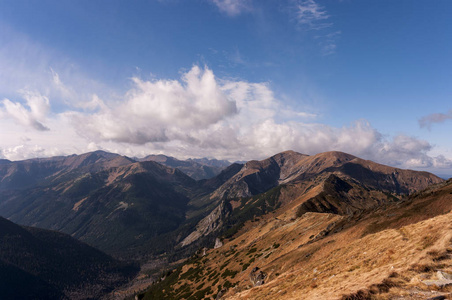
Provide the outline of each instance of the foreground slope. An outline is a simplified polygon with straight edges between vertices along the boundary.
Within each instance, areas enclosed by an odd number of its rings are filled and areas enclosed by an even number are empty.
[[[123,284],[136,274],[139,268],[115,260],[109,256],[64,234],[52,231],[28,227],[22,227],[0,217],[0,299],[76,299],[99,298],[118,286]]]
[[[139,299],[333,299],[426,299],[434,297],[444,299],[452,297],[452,229],[452,179],[406,197],[401,201],[385,204],[376,208],[359,211],[346,215],[312,212],[307,212],[297,217],[297,206],[277,211],[246,223],[240,232],[230,239],[225,239],[222,246],[216,249],[204,249],[184,265],[177,269],[163,281],[154,285],[144,294],[139,295]],[[311,190],[299,199],[298,205],[317,193]]]

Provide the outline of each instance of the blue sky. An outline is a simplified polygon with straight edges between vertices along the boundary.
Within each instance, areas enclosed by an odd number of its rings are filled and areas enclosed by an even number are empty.
[[[331,150],[345,151],[364,158],[399,167],[433,171],[438,174],[452,174],[452,104],[452,59],[450,53],[452,42],[452,3],[448,1],[373,1],[255,0],[57,1],[0,1],[0,158],[15,160],[35,157],[70,154],[102,149],[132,156],[143,156],[150,153],[163,153],[181,158],[206,156],[236,160],[261,159],[280,151],[290,149],[309,154]]]

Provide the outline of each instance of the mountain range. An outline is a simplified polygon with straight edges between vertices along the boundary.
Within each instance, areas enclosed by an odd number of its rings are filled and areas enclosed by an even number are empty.
[[[311,235],[322,236],[321,232],[331,232],[332,222],[359,224],[355,216],[373,213],[387,207],[398,207],[411,195],[445,181],[430,173],[389,167],[340,152],[327,152],[310,156],[291,151],[286,151],[260,161],[249,161],[244,164],[213,160],[180,160],[162,155],[151,155],[140,160],[101,151],[84,154],[13,162],[4,160],[0,162],[0,215],[18,224],[60,231],[101,250],[117,259],[138,261],[142,266],[141,278],[170,267],[170,263],[189,257],[200,248],[209,249],[217,241],[217,246],[234,241],[229,247],[239,257],[250,250],[262,234],[254,231],[254,237],[246,235],[259,223],[264,233],[269,228],[301,223],[306,228],[316,228]],[[211,294],[204,291],[203,295],[216,294],[225,288],[231,296],[230,288],[233,281],[215,280],[202,282],[207,285],[203,290],[187,282],[190,292],[199,294],[209,285]],[[243,261],[241,267],[223,264],[209,267],[244,273],[252,263]],[[148,294],[139,297],[171,297],[181,297],[181,293],[151,296],[160,285],[155,285]],[[286,240],[285,234],[265,240],[280,245]],[[219,263],[221,256],[215,255],[208,258]],[[175,273],[182,277],[187,269],[185,267]],[[123,294],[130,294],[134,290],[133,285]],[[296,243],[305,241],[294,236]],[[156,260],[165,262],[154,267]],[[246,241],[238,243],[240,236]],[[269,253],[260,251],[264,257]],[[179,284],[177,289],[185,291]],[[272,245],[269,249],[280,248]]]

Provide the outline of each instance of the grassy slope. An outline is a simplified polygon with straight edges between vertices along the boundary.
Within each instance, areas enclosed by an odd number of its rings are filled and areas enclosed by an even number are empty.
[[[422,280],[435,279],[435,272],[440,269],[452,273],[452,212],[452,182],[449,181],[416,194],[402,202],[388,204],[375,211],[356,213],[350,216],[341,216],[323,213],[307,213],[299,218],[294,218],[298,204],[310,198],[299,199],[275,215],[263,217],[258,222],[248,222],[236,237],[227,241],[221,248],[208,250],[206,256],[200,256],[185,265],[159,284],[153,286],[146,295],[144,299],[160,299],[163,295],[168,299],[214,299],[217,293],[226,287],[225,299],[375,299],[395,299],[401,295],[408,299],[422,299],[451,292],[448,288],[438,291],[423,284]],[[257,266],[268,275],[265,285],[258,287],[252,287],[248,274]],[[163,294],[155,295],[156,290]]]

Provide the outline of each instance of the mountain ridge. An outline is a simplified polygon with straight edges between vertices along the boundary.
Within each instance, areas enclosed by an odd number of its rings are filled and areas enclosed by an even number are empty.
[[[431,184],[442,182],[441,178],[429,173],[402,169],[391,167],[364,160],[352,155],[337,151],[325,152],[310,156],[291,151],[285,151],[260,161],[249,161],[233,176],[211,194],[210,198],[219,203],[217,208],[199,222],[195,230],[182,241],[180,245],[185,246],[195,242],[198,238],[208,234],[212,234],[220,228],[217,224],[228,224],[227,219],[236,216],[234,220],[242,222],[252,215],[275,210],[292,202],[299,206],[298,215],[307,212],[327,212],[343,214],[348,214],[358,210],[371,208],[389,202],[397,200],[402,196],[424,188]],[[298,204],[296,194],[302,195],[315,186],[323,187],[312,198],[304,200]],[[349,187],[347,191],[340,193],[335,192],[334,184]],[[232,227],[239,227],[239,224],[231,224]],[[291,196],[283,196],[281,191]],[[265,194],[269,192],[267,200]],[[225,212],[219,215],[219,211]]]

